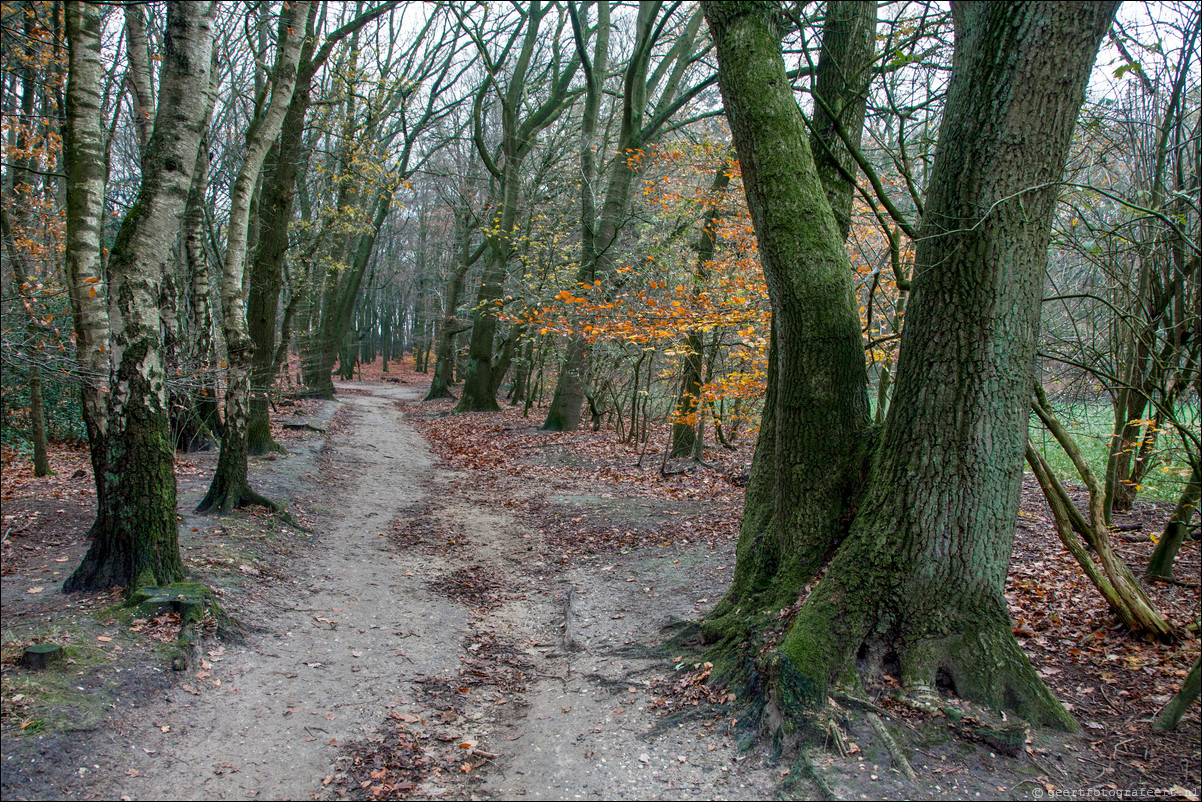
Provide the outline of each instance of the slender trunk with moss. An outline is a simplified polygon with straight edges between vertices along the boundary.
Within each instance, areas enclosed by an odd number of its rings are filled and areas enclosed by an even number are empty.
[[[819,176],[822,181],[842,236],[845,242],[850,232],[853,188],[844,176],[855,174],[855,159],[837,131],[842,129],[857,149],[861,141],[866,111],[866,98],[873,65],[877,11],[873,4],[848,0],[834,0],[827,5],[820,56],[814,83],[814,93],[822,101],[815,106],[811,128],[811,148]]]
[[[703,347],[701,332],[694,329],[687,334],[687,352],[685,356],[679,393],[676,401],[670,453],[674,457],[683,457],[695,454],[700,457],[702,445],[698,433],[699,429],[697,420],[702,383]],[[702,221],[701,231],[696,248],[697,254],[693,277],[693,302],[697,303],[707,279],[709,262],[713,259],[717,236],[716,229],[721,216],[720,195],[728,185],[731,165],[724,160],[719,166],[711,186],[709,204]]]
[[[283,264],[289,245],[289,224],[292,214],[292,204],[299,165],[302,160],[304,119],[309,103],[310,85],[299,80],[283,124],[280,137],[268,153],[259,204],[259,239],[251,267],[247,308],[248,331],[254,344],[252,368],[252,392],[247,433],[248,454],[257,455],[284,450],[271,435],[269,411],[271,386],[275,378],[275,363],[277,314],[283,283]],[[307,39],[305,49],[312,46]]]
[[[1202,692],[1202,658],[1197,658],[1182,685],[1162,710],[1157,714],[1151,726],[1152,730],[1156,732],[1166,732],[1175,728],[1190,706],[1197,700]]]
[[[1190,477],[1171,516],[1167,522],[1151,556],[1145,574],[1147,579],[1173,580],[1173,564],[1179,550],[1191,528],[1191,523],[1197,514],[1199,501],[1202,500],[1202,488],[1197,463],[1191,470]]]
[[[815,588],[805,596],[784,637],[768,658],[768,697],[792,727],[796,713],[825,705],[830,686],[878,680],[887,659],[897,660],[904,689],[929,693],[940,674],[966,699],[1017,713],[1032,722],[1071,729],[1076,725],[1029,664],[1013,636],[1004,593],[1018,504],[1043,276],[1056,190],[1093,60],[1117,3],[988,3],[954,5],[956,39],[951,80],[916,259],[915,275],[894,397],[861,494],[840,497],[837,505],[818,496],[795,505],[794,517],[776,528],[800,535],[813,556],[812,531],[838,531],[840,516],[853,517],[850,530]],[[799,114],[788,88],[774,27],[774,3],[706,4],[718,50],[720,82],[739,152],[752,215],[761,243],[786,222],[776,218],[800,192],[783,193],[772,182],[804,172],[798,146],[778,140],[783,120]],[[863,353],[832,355],[829,341],[796,346],[796,328],[814,308],[790,309],[773,292],[775,347],[778,351],[776,458],[785,465],[804,465],[829,437],[866,418],[866,403],[851,408],[836,396],[841,375],[854,371],[862,395]],[[795,437],[781,437],[794,418],[799,389],[813,387],[829,420]],[[788,372],[790,350],[819,350],[830,362],[829,378]],[[858,483],[842,455],[813,473],[788,476],[809,494],[831,474],[831,466],[847,465],[841,490]],[[811,244],[834,219],[829,210],[817,220],[808,217],[795,241]],[[771,293],[774,281],[767,248],[760,246]],[[740,543],[741,562],[761,550]],[[755,162],[759,147],[776,158]]]
[[[309,18],[317,8],[317,3],[293,2],[281,13],[277,38],[277,52],[271,78],[272,89],[269,105],[252,127],[247,144],[247,152],[231,193],[231,207],[225,261],[221,278],[222,325],[227,351],[227,378],[221,448],[217,465],[208,491],[197,508],[198,512],[227,512],[252,503],[277,508],[248,486],[248,433],[252,362],[255,345],[249,333],[244,302],[244,278],[252,199],[268,151],[279,133],[290,104],[297,77],[298,60]]]
[[[78,365],[82,408],[99,508],[103,508],[105,445],[107,414],[105,397],[108,375],[108,306],[102,267],[100,239],[106,175],[101,121],[102,113],[101,9],[91,3],[69,2],[65,7],[69,67],[65,101],[64,160],[66,171],[66,244],[65,267],[75,333],[75,352]]]
[[[67,592],[123,585],[131,590],[142,586],[168,584],[184,575],[178,545],[174,455],[167,416],[165,376],[159,303],[166,259],[179,228],[206,113],[215,5],[210,3],[181,3],[169,5],[155,127],[143,157],[141,189],[112,246],[108,264],[114,313],[109,347],[112,369],[107,418],[104,495],[100,500],[92,545],[78,568],[63,586]]]
[[[441,315],[436,324],[436,344],[434,368],[430,388],[424,400],[453,397],[450,391],[453,376],[454,356],[454,338],[458,334],[468,330],[469,326],[455,317],[467,273],[470,268],[483,254],[487,244],[483,242],[473,250],[471,246],[472,222],[469,210],[465,206],[456,214],[456,232],[458,236],[458,257],[447,283]]]
[[[320,317],[316,329],[302,346],[302,365],[307,392],[313,397],[334,398],[332,374],[336,362],[348,366],[354,359],[339,360],[352,319],[358,294],[368,267],[376,238],[390,209],[393,195],[391,189],[385,189],[373,194],[375,206],[368,208],[372,218],[367,231],[348,238],[344,255],[349,268],[342,270],[328,270],[322,295]]]

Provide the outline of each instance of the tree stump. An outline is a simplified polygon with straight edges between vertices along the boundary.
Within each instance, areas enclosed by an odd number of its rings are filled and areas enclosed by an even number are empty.
[[[54,663],[62,660],[66,657],[62,645],[49,643],[31,645],[25,649],[20,662],[22,666],[36,670],[42,670]]]

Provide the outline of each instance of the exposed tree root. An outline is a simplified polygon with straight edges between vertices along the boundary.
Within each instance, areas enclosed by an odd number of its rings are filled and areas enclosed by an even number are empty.
[[[215,482],[196,509],[198,514],[226,514],[245,507],[259,506],[268,510],[283,523],[311,535],[311,530],[299,524],[284,507],[253,490],[247,483],[240,483],[233,488],[220,489]]]

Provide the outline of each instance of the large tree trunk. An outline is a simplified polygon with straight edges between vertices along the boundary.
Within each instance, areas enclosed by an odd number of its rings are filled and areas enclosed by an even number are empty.
[[[741,642],[756,617],[791,606],[845,535],[855,505],[853,497],[861,479],[869,435],[867,380],[853,278],[840,231],[810,153],[804,122],[784,70],[773,20],[775,4],[714,4],[704,6],[719,53],[719,78],[740,161],[742,175],[773,310],[766,399],[746,494],[734,583],[704,625],[711,636],[733,646]]]
[[[179,230],[206,111],[215,6],[210,3],[176,3],[169,6],[156,122],[143,159],[141,189],[114,242],[108,263],[113,311],[110,351],[112,377],[109,395],[105,489],[99,505],[93,545],[63,588],[68,592],[124,585],[130,588],[171,582],[184,575],[178,547],[173,451],[168,422],[159,302],[167,255]]]
[[[895,394],[852,530],[819,583],[805,600],[777,652],[775,700],[786,708],[813,708],[825,703],[831,683],[856,682],[857,655],[864,655],[864,679],[874,679],[887,659],[897,659],[904,689],[928,693],[942,676],[962,698],[1014,712],[1032,722],[1069,729],[1077,726],[1034,671],[1014,640],[1003,590],[1016,521],[1044,268],[1057,187],[1094,56],[1118,3],[985,3],[954,5],[956,40],[952,76],[916,259],[914,291],[903,336]]]
[[[316,10],[318,4],[293,2],[280,15],[276,58],[271,77],[272,90],[269,105],[253,127],[244,160],[231,193],[231,206],[226,252],[221,283],[222,323],[227,349],[227,380],[220,456],[209,490],[197,508],[198,512],[228,512],[238,507],[253,504],[277,507],[248,487],[247,434],[251,388],[252,361],[255,345],[249,334],[244,303],[244,278],[252,197],[268,151],[278,135],[289,108],[296,83],[299,56],[309,18]]]

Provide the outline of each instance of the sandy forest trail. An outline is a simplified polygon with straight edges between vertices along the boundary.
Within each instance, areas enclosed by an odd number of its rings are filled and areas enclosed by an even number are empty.
[[[665,661],[644,649],[674,617],[696,616],[699,604],[720,591],[722,554],[612,555],[596,564],[555,570],[540,559],[539,544],[461,474],[440,468],[395,402],[418,397],[415,387],[369,385],[340,395],[342,408],[326,446],[327,486],[315,490],[322,519],[313,543],[249,604],[261,629],[241,645],[210,646],[201,680],[175,687],[140,713],[109,769],[92,775],[82,796],[153,799],[310,799],[364,794],[345,774],[355,744],[378,745],[405,721],[416,737],[463,754],[461,771],[434,772],[411,791],[415,797],[486,798],[765,798],[782,776],[753,752],[738,752],[727,720],[710,715],[660,732],[646,675]],[[418,547],[414,532],[461,532]]]
[[[289,453],[252,460],[254,488],[287,504],[313,535],[288,527],[259,509],[211,518],[191,513],[207,488],[216,455],[182,454],[177,461],[181,552],[191,575],[213,588],[226,611],[253,628],[242,641],[208,639],[186,672],[171,671],[179,618],[165,612],[147,620],[122,609],[122,592],[62,595],[59,582],[84,555],[94,502],[86,450],[61,458],[53,479],[17,482],[5,467],[3,609],[0,780],[4,799],[496,799],[1033,798],[1049,789],[1150,789],[1197,798],[1197,708],[1174,734],[1152,737],[1145,726],[1197,657],[1197,638],[1156,646],[1125,636],[1051,533],[1041,498],[1026,496],[1010,586],[1016,629],[1034,663],[1084,724],[1081,737],[1037,733],[1017,759],[995,753],[941,716],[921,715],[880,688],[889,724],[920,781],[909,784],[869,718],[835,708],[834,740],[795,763],[791,752],[774,763],[724,689],[708,686],[696,653],[661,650],[674,625],[703,617],[729,583],[742,494],[737,489],[738,466],[672,473],[587,432],[549,436],[518,411],[446,417],[450,402],[422,402],[423,376],[406,373],[339,386],[339,401],[282,404],[276,422]],[[30,671],[17,663],[26,644],[63,643],[70,658],[52,671]],[[1198,590],[1174,585],[1150,589],[1183,620],[1197,618]],[[1122,540],[1132,565],[1145,561],[1150,542]],[[1164,512],[1150,508],[1132,526],[1159,532]],[[1197,547],[1189,543],[1179,559],[1182,574],[1197,574]]]

